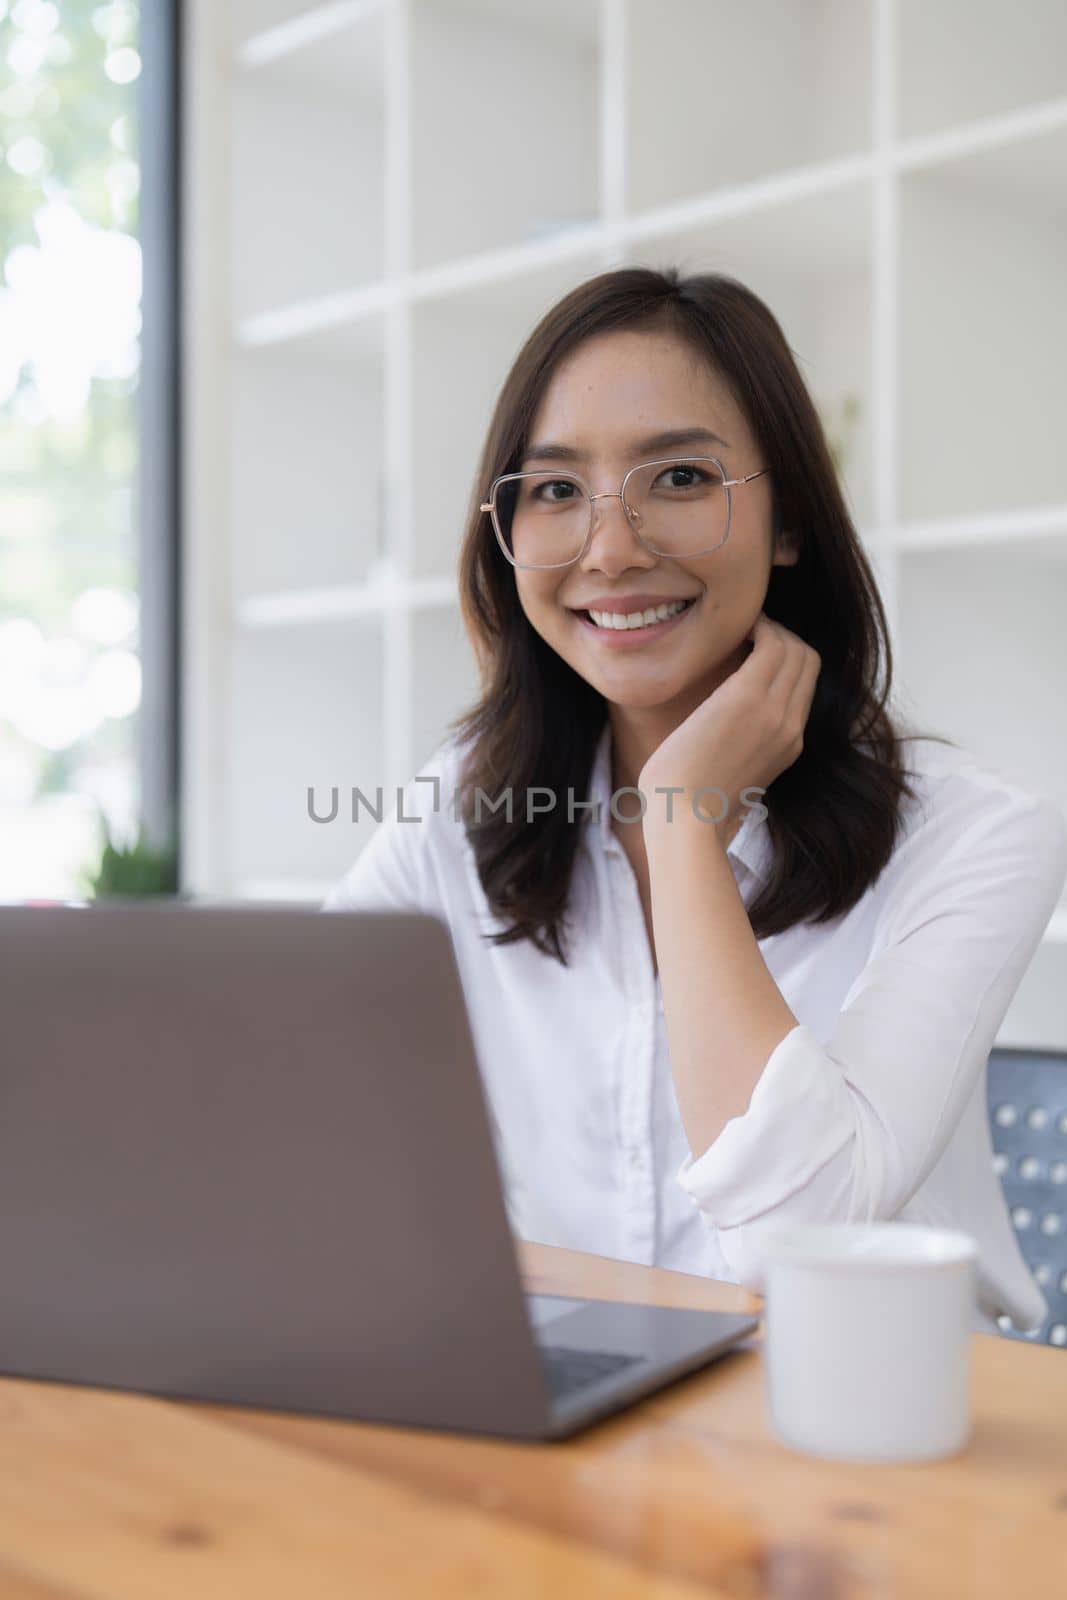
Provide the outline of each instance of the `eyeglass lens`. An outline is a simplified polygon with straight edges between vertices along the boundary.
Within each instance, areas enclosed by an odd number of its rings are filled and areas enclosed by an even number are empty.
[[[728,492],[715,462],[695,459],[645,464],[633,470],[626,483],[624,505],[631,524],[653,550],[662,555],[681,556],[714,548],[724,540],[727,524]],[[578,557],[590,529],[593,504],[582,484],[564,473],[546,471],[512,475],[497,484],[496,517],[501,537],[517,563],[533,566],[563,564]]]

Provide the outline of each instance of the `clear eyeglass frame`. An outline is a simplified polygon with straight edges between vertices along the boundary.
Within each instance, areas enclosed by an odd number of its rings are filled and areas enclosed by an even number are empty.
[[[548,467],[529,472],[503,474],[492,481],[488,500],[480,504],[480,511],[489,514],[500,550],[512,566],[528,570],[548,570],[571,566],[582,559],[589,547],[594,529],[594,501],[609,498],[620,498],[630,527],[639,541],[649,553],[671,559],[683,559],[714,552],[726,544],[732,521],[732,490],[770,472],[766,467],[731,480],[720,459],[713,456],[688,455],[638,463],[626,471],[618,491],[593,495],[579,474],[565,470],[554,471]],[[626,501],[626,487],[633,474],[651,467],[695,464],[711,462],[721,475],[726,493],[727,506],[724,535],[718,544],[696,551],[686,551],[683,555],[656,549],[641,532],[635,520],[641,514]],[[546,563],[518,562],[508,548],[497,510],[497,499],[501,485],[526,479],[547,478],[575,483],[584,493],[588,506],[588,530],[582,546],[575,556],[564,562]]]

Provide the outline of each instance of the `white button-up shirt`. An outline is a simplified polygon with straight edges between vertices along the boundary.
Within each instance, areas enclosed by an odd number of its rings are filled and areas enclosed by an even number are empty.
[[[451,934],[487,1098],[512,1230],[524,1238],[731,1281],[763,1293],[761,1236],[782,1222],[901,1219],[964,1229],[979,1243],[977,1327],[1005,1312],[1020,1329],[1039,1326],[1048,1307],[1019,1250],[992,1159],[984,1065],[1010,1001],[1040,939],[1067,876],[1067,823],[1051,798],[1021,789],[965,752],[928,741],[906,740],[903,751],[919,792],[888,866],[851,911],[822,926],[799,925],[759,942],[762,956],[798,1022],[771,1052],[744,1114],[730,1119],[711,1147],[693,1159],[674,1094],[659,978],[655,974],[635,874],[611,825],[611,725],[606,722],[596,750],[591,792],[599,811],[575,813],[583,837],[574,868],[567,968],[526,941],[493,947],[481,935],[507,926],[490,912],[453,799],[460,748],[447,738],[403,790],[345,876],[329,891],[323,910],[401,908],[428,912],[443,920]],[[747,906],[767,871],[771,848],[766,819],[752,807],[726,851]],[[524,817],[524,796],[515,794],[515,815]],[[717,1070],[712,1038],[706,1069]]]

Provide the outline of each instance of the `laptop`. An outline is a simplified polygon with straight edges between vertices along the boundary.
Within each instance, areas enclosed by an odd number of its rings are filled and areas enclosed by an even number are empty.
[[[0,906],[0,967],[5,1032],[0,1092],[0,1373],[184,1398],[527,1440],[561,1439],[710,1363],[758,1328],[756,1316],[524,1292],[491,1123],[448,926],[434,915],[391,910],[330,912],[288,905],[115,901],[86,906]]]

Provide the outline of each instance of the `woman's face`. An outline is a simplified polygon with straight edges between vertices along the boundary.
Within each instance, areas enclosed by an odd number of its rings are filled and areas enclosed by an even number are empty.
[[[514,569],[519,599],[526,617],[543,639],[609,702],[635,709],[672,708],[684,715],[709,694],[748,656],[746,637],[763,605],[772,565],[795,563],[797,550],[787,535],[773,538],[771,481],[766,475],[734,490],[729,537],[716,551],[683,559],[652,554],[635,536],[619,498],[595,501],[594,530],[586,553],[571,566],[546,570]],[[618,492],[627,469],[641,462],[692,455],[716,455],[732,480],[766,466],[745,419],[723,381],[684,341],[667,332],[625,330],[592,336],[556,369],[531,424],[528,453],[519,470],[559,469],[579,475],[593,495]],[[604,599],[621,601],[630,613],[661,601],[692,600],[690,608],[668,623],[630,633],[598,628],[584,613]],[[656,443],[658,436],[683,430],[706,430],[682,442]],[[558,459],[539,453],[547,446],[565,446],[578,456]]]

